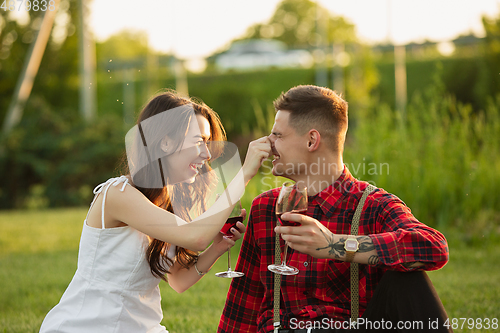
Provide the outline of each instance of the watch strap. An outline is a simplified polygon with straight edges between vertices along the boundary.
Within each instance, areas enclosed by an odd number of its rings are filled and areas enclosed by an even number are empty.
[[[354,258],[355,252],[351,251],[346,251],[346,262],[352,262]]]
[[[351,321],[354,322],[358,320],[359,314],[359,263],[350,262],[351,292]],[[351,224],[350,235],[358,235],[358,230],[360,217],[362,212],[365,201],[369,194],[377,188],[369,183],[363,193],[361,198],[358,203]],[[350,254],[351,258],[351,262],[355,254],[351,252]],[[349,261],[348,253],[346,251],[346,261]]]

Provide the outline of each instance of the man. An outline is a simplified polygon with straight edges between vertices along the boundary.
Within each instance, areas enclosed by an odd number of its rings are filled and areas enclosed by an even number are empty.
[[[273,174],[282,176],[307,186],[309,198],[307,215],[283,214],[281,219],[300,222],[300,226],[276,227],[275,204],[280,189],[265,192],[254,199],[236,270],[244,272],[245,276],[232,281],[217,332],[273,332],[273,308],[274,276],[266,267],[275,261],[275,234],[280,234],[290,247],[288,254],[288,265],[299,268],[299,274],[281,277],[281,289],[280,332],[335,332],[337,328],[351,328],[382,331],[389,328],[412,328],[422,331],[438,329],[448,331],[443,325],[447,315],[424,270],[436,270],[444,266],[448,260],[447,242],[442,234],[418,221],[403,202],[395,196],[377,188],[366,198],[360,218],[358,236],[349,235],[354,212],[367,184],[354,178],[343,164],[342,156],[348,124],[347,103],[330,89],[313,86],[296,86],[280,96],[274,103],[277,113],[270,138],[273,154]],[[359,315],[358,326],[340,325],[349,322],[351,313],[350,262],[359,263]],[[345,244],[348,237],[360,245],[357,250],[346,251]]]

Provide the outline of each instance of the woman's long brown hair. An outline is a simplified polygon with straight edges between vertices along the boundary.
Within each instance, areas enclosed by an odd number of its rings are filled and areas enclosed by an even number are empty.
[[[161,188],[145,188],[132,184],[155,205],[174,214],[174,205],[176,215],[187,221],[191,220],[191,213],[200,213],[207,209],[207,192],[214,183],[213,175],[207,171],[211,170],[209,165],[205,163],[200,173],[193,184],[182,183],[171,185],[166,185]],[[202,102],[180,96],[174,91],[169,90],[152,97],[143,109],[138,117],[137,124],[148,118],[167,110],[170,110],[183,105],[188,105],[193,108],[194,114],[203,116],[209,121],[211,133],[209,142],[226,141],[226,134],[218,116],[212,109]],[[150,237],[150,242],[146,251],[146,255],[152,274],[166,281],[166,276],[169,272],[169,268],[174,262],[167,254],[171,244]],[[189,268],[199,255],[195,252],[181,247],[176,247],[176,261],[184,268]],[[133,183],[133,178],[128,167],[125,155],[121,165],[125,175],[130,175]],[[212,159],[216,158],[217,150],[212,150]],[[193,212],[193,208],[198,211]]]

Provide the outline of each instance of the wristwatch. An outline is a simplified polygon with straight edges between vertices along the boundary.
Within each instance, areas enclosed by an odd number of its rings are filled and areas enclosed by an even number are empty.
[[[346,262],[352,262],[354,258],[355,253],[358,251],[359,247],[359,243],[355,236],[349,235],[346,240],[344,244],[344,247],[346,251]]]

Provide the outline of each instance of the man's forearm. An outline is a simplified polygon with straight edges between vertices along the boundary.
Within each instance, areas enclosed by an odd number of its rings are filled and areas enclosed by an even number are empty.
[[[328,235],[322,232],[327,242],[327,246],[317,248],[318,256],[323,256],[327,252],[327,257],[333,258],[342,261],[346,261],[346,257],[345,242],[347,238],[347,235],[341,235],[333,234],[332,232]],[[354,254],[353,262],[371,265],[377,265],[380,261],[379,257],[372,240],[369,236],[363,235],[361,236],[354,236],[357,240],[359,244],[359,250]],[[423,263],[419,262],[409,262],[404,264],[405,267],[412,268],[423,266]]]
[[[327,242],[327,246],[317,248],[318,254],[320,256],[325,255],[325,250],[327,253],[327,257],[333,258],[338,260],[345,261],[346,257],[345,242],[347,238],[347,235],[338,235],[331,232],[328,235],[321,231]],[[353,261],[364,264],[376,265],[379,261],[377,252],[371,239],[367,236],[355,236],[359,244],[359,250],[355,253]]]

